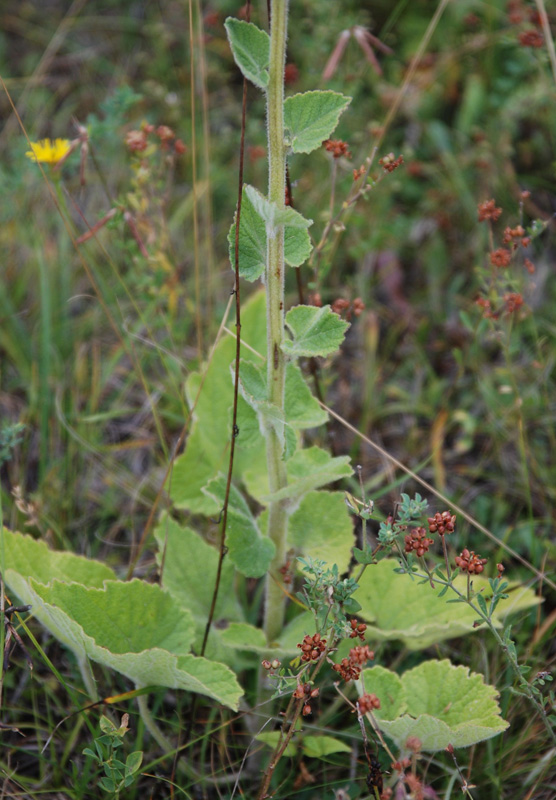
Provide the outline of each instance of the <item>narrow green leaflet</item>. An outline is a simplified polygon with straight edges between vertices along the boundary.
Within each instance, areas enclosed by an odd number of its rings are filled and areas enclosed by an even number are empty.
[[[268,84],[269,77],[270,47],[270,39],[267,33],[251,23],[228,17],[224,23],[235,62],[245,77],[258,87],[265,90]]]
[[[246,502],[238,490],[232,485],[229,499],[226,544],[228,548],[228,556],[240,572],[248,577],[260,577],[266,573],[274,556],[275,548],[273,543],[268,537],[263,537],[253,516]],[[226,482],[224,476],[220,475],[203,488],[203,492],[214,499],[220,508],[222,507],[225,494]]]
[[[328,139],[336,127],[341,114],[351,102],[351,98],[332,91],[310,91],[305,93],[293,95],[285,100],[284,107],[284,121],[286,132],[286,144],[292,148],[294,153],[309,153],[319,147],[324,140]]]
[[[353,523],[347,512],[342,492],[312,491],[305,495],[296,511],[290,516],[288,524],[288,545],[294,548],[299,555],[318,553],[318,558],[330,564],[337,564],[340,574],[347,571],[350,562],[351,552],[354,542]]]
[[[361,616],[365,619],[370,638],[377,640],[401,640],[411,650],[422,649],[444,640],[477,632],[473,625],[478,615],[467,605],[459,603],[447,603],[455,596],[451,591],[439,598],[440,586],[434,592],[428,583],[423,583],[393,571],[398,565],[395,560],[385,559],[367,569],[359,581],[359,587],[354,596],[361,606]],[[508,599],[500,601],[492,620],[497,626],[501,626],[501,621],[507,614],[536,605],[539,601],[532,589],[516,586],[509,593]],[[492,593],[487,579],[475,575],[473,582],[475,590],[481,590],[487,599]],[[466,590],[466,578],[459,575],[455,582],[462,592]]]
[[[269,200],[253,186],[245,185],[244,192],[249,199],[254,209],[264,222],[267,236],[275,237],[277,227],[283,225],[295,229],[305,230],[312,225],[313,221],[305,218],[294,209],[289,206],[285,206],[281,209],[273,202]]]
[[[289,310],[286,316],[286,324],[292,334],[292,340],[283,341],[282,350],[288,355],[295,358],[302,356],[326,356],[336,351],[344,340],[345,331],[350,325],[331,310],[330,306],[324,306],[320,308],[313,306],[299,305]]]
[[[89,658],[126,675],[138,687],[153,685],[185,690],[204,694],[236,710],[242,691],[232,671],[224,665],[190,655],[188,651],[195,635],[193,618],[159,587],[137,579],[128,582],[106,581],[103,589],[85,587],[79,584],[54,581],[48,586],[31,579],[18,584],[17,593],[24,601],[32,604],[34,614],[51,633],[74,652],[80,664]],[[6,571],[12,578],[14,571]]]
[[[381,730],[402,749],[409,736],[419,737],[422,751],[435,752],[445,749],[450,743],[455,747],[467,747],[497,735],[507,729],[510,724],[501,718],[496,689],[484,683],[482,675],[470,672],[468,667],[454,665],[448,660],[425,662],[403,674],[400,679],[396,676],[388,681],[386,674],[389,670],[379,667],[363,670],[362,677],[364,692],[376,694],[384,706],[374,715]]]
[[[196,623],[198,631],[203,630],[210,611],[218,565],[219,555],[217,550],[206,542],[190,528],[184,527],[164,513],[153,533],[158,546],[156,557],[160,570],[162,587],[171,594],[182,607],[190,611]],[[220,579],[220,589],[214,613],[215,620],[240,620],[242,616],[241,610],[233,589],[234,569],[233,564],[224,559]]]
[[[327,451],[315,446],[297,451],[287,462],[288,485],[272,495],[268,495],[263,498],[265,502],[288,499],[294,503],[303,497],[307,492],[343,478],[351,476],[353,472],[349,464],[349,456],[332,458]]]
[[[56,551],[49,548],[45,542],[26,535],[3,528],[2,532],[5,564],[5,569],[10,570],[26,578],[31,576],[42,582],[47,582],[53,578],[81,583],[87,586],[102,587],[104,580],[114,579],[116,575],[109,567],[98,561],[73,554],[69,552]]]
[[[240,276],[251,282],[257,280],[264,272],[267,255],[266,227],[263,219],[255,209],[244,187],[242,199],[241,215],[239,237],[239,270]],[[312,247],[307,228],[285,226],[284,258],[287,264],[293,267],[300,267],[310,255]],[[228,234],[230,264],[235,265],[235,220]]]

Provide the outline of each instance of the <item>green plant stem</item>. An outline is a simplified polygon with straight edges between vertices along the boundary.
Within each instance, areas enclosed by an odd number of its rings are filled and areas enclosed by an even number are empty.
[[[146,728],[160,747],[167,753],[172,751],[174,749],[171,743],[164,735],[153,718],[148,707],[147,695],[138,695],[137,700],[141,718]]]
[[[272,0],[269,81],[267,95],[268,148],[269,156],[269,200],[281,209],[285,207],[286,167],[284,136],[284,86],[283,82],[286,46],[288,0]],[[283,415],[285,388],[285,358],[281,348],[284,330],[284,226],[280,225],[270,229],[267,225],[267,261],[265,274],[267,295],[267,367],[268,399]],[[268,510],[268,533],[275,545],[276,551],[267,577],[266,588],[264,629],[269,643],[275,640],[282,630],[286,595],[284,591],[279,570],[285,560],[287,524],[286,510],[283,502],[271,501]],[[267,463],[270,495],[287,485],[286,472],[281,444],[274,429],[266,429]]]

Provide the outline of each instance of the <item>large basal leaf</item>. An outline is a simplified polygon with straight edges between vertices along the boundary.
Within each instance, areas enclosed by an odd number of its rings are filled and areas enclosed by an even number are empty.
[[[42,540],[37,540],[32,537],[2,528],[4,556],[4,565],[6,570],[12,570],[26,578],[31,576],[41,582],[47,582],[55,578],[62,580],[78,582],[88,586],[102,587],[104,580],[115,579],[116,575],[108,566],[103,563],[67,552],[51,550]]]
[[[268,84],[269,77],[270,47],[270,39],[267,33],[251,23],[228,17],[224,23],[235,62],[245,77],[258,87],[264,90]]]
[[[220,472],[225,472],[228,464],[231,423],[230,411],[233,400],[233,388],[229,368],[234,359],[235,340],[225,335],[216,347],[210,361],[201,373],[192,373],[186,384],[186,395],[191,408],[200,392],[194,413],[194,420],[184,453],[176,459],[169,483],[170,496],[177,507],[212,516],[218,514],[219,508],[212,497],[202,494],[202,487]],[[264,352],[266,345],[266,316],[264,292],[257,292],[242,306],[242,340],[256,351]],[[259,447],[242,447],[242,428],[236,439],[235,475],[241,476],[246,467],[254,469],[259,476],[266,473],[266,456],[261,437]],[[250,349],[242,346],[242,357],[247,360],[262,361]]]
[[[154,532],[158,548],[156,558],[161,571],[161,584],[164,590],[168,591],[182,607],[190,611],[197,625],[197,630],[203,630],[209,615],[217,572],[219,556],[217,550],[206,542],[196,533],[187,527],[183,527],[164,513]],[[224,558],[220,579],[219,593],[214,612],[214,620],[242,620],[242,613],[234,591],[234,566]]]
[[[80,663],[88,658],[111,668],[128,677],[138,687],[153,685],[185,690],[206,695],[236,710],[242,691],[232,671],[224,665],[191,655],[188,651],[195,635],[193,617],[157,586],[137,580],[128,582],[106,581],[103,589],[85,587],[79,584],[54,581],[48,586],[31,579],[24,581],[20,580],[14,589],[25,602],[32,604],[34,614],[51,633],[74,652]],[[8,569],[7,576],[11,580],[16,573]]]
[[[267,572],[275,552],[275,546],[269,538],[261,534],[256,521],[240,492],[232,485],[229,498],[226,537],[226,545],[228,549],[228,557],[241,573],[249,577],[260,577]],[[226,480],[223,476],[217,476],[202,490],[208,495],[214,499],[221,508],[225,496]]]
[[[456,747],[467,747],[505,731],[510,724],[501,718],[496,689],[484,683],[483,676],[476,673],[470,673],[467,667],[452,665],[449,660],[433,661],[425,662],[403,674],[400,678],[387,676],[388,670],[379,667],[363,670],[362,677],[365,692],[377,694],[382,706],[374,715],[382,731],[402,749],[409,736],[420,739],[422,751],[433,752],[443,750],[450,744]]]
[[[288,524],[288,545],[295,548],[296,553],[325,561],[329,564],[337,564],[340,574],[347,571],[351,557],[351,551],[354,544],[353,523],[347,512],[342,492],[311,491],[303,497],[297,510],[290,516]]]
[[[428,584],[393,571],[398,565],[396,561],[387,559],[367,568],[359,582],[360,586],[354,596],[361,606],[360,613],[367,623],[367,631],[370,639],[387,640],[400,639],[411,650],[422,649],[444,640],[475,632],[473,625],[478,615],[465,603],[447,603],[456,596],[449,591],[442,597],[438,597],[441,586],[435,592]],[[540,601],[531,589],[510,586],[509,599],[500,601],[493,617],[494,624],[501,626],[501,620],[509,614],[536,604]],[[487,599],[490,592],[488,581],[477,575],[473,581],[475,590],[482,589]],[[466,591],[466,577],[459,576],[455,582],[461,591]]]
[[[292,335],[292,339],[284,341],[281,349],[288,355],[295,358],[303,356],[326,356],[334,352],[340,347],[349,324],[343,320],[327,306],[320,307],[302,305],[298,305],[289,310],[286,315],[286,324]]]
[[[343,478],[351,476],[353,472],[349,464],[349,456],[344,456],[332,458],[327,451],[314,446],[296,452],[287,462],[287,469],[288,485],[277,492],[264,498],[265,502],[289,499],[293,505],[300,500],[307,492]]]
[[[319,147],[324,140],[328,139],[336,127],[341,114],[351,102],[351,98],[332,91],[311,91],[301,94],[297,94],[286,99],[284,105],[284,123],[286,131],[286,144],[291,147],[294,153],[308,153]]]
[[[251,200],[244,187],[242,198],[241,214],[239,236],[239,275],[249,281],[255,281],[264,274],[267,257],[267,243],[265,222],[255,209]],[[312,247],[307,228],[285,226],[284,257],[287,264],[293,267],[300,267],[310,255]],[[235,220],[228,234],[230,264],[235,265]]]

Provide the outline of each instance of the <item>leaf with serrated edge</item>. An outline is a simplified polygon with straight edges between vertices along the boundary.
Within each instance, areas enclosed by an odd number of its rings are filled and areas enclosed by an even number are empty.
[[[299,305],[292,308],[286,315],[286,324],[292,335],[292,340],[285,340],[281,347],[284,353],[292,357],[326,356],[336,351],[341,344],[349,324],[343,320],[327,306],[320,307]]]
[[[277,204],[269,200],[260,192],[251,185],[245,185],[244,190],[257,214],[261,217],[265,224],[267,236],[273,238],[276,234],[276,229],[280,226],[284,225],[294,229],[307,229],[314,221],[305,218],[294,209],[289,206],[279,208]]]
[[[340,574],[346,572],[350,563],[351,553],[354,542],[353,525],[346,509],[343,492],[311,491],[303,497],[298,508],[290,517],[288,523],[288,545],[294,548],[301,555],[320,559],[329,564],[337,564]]]
[[[277,492],[264,498],[265,502],[276,501],[288,499],[294,503],[302,498],[307,492],[343,478],[351,476],[353,471],[349,465],[349,457],[345,456],[332,458],[327,451],[314,446],[296,452],[287,463],[288,485]]]
[[[239,237],[239,273],[242,278],[252,282],[261,277],[265,269],[267,254],[266,228],[264,220],[255,209],[244,188],[242,198],[241,215]],[[284,258],[287,264],[293,267],[300,267],[311,254],[312,246],[307,228],[291,227],[285,225]],[[235,261],[235,219],[228,233],[229,253],[230,262],[234,267]]]
[[[24,602],[32,602],[34,614],[49,631],[73,651],[80,663],[88,657],[125,675],[139,687],[153,685],[186,690],[207,695],[236,710],[242,691],[232,671],[224,665],[187,654],[195,633],[193,618],[159,587],[137,579],[128,582],[106,581],[103,589],[88,588],[76,583],[68,584],[57,581],[48,586],[31,579],[26,583]]]
[[[245,77],[258,87],[265,90],[268,84],[269,76],[270,50],[270,38],[267,33],[252,23],[229,17],[224,23],[235,62]]]
[[[284,122],[286,133],[286,142],[292,149],[294,153],[309,153],[319,147],[324,140],[328,139],[336,127],[341,114],[351,102],[351,98],[332,91],[310,91],[305,93],[293,95],[285,100],[284,107]]]
[[[285,413],[288,424],[297,429],[302,429],[316,427],[326,423],[329,415],[321,407],[316,399],[312,394],[298,366],[290,362],[286,367]]]
[[[498,693],[495,688],[484,683],[483,675],[470,672],[468,667],[452,665],[448,660],[425,662],[403,674],[400,680],[399,693],[395,696],[394,684],[390,684],[389,710],[392,718],[387,720],[379,711],[376,716],[379,728],[399,746],[403,747],[409,736],[415,736],[421,741],[421,751],[432,752],[443,750],[451,743],[454,747],[467,747],[494,736],[506,730],[509,725],[500,715],[500,709],[497,701]],[[376,694],[381,699],[379,683],[385,681],[375,681],[374,676],[376,668],[364,670],[361,677],[366,692]],[[405,704],[405,714],[399,711]]]
[[[422,649],[443,640],[477,632],[473,624],[477,615],[468,605],[448,603],[447,600],[454,596],[452,592],[439,598],[438,593],[432,590],[429,582],[421,583],[404,575],[393,572],[398,565],[396,561],[385,559],[367,569],[359,581],[359,587],[354,596],[362,607],[360,614],[365,619],[370,637],[379,640],[401,640],[411,650]],[[516,586],[507,600],[501,600],[493,617],[494,624],[500,627],[502,619],[510,613],[536,605],[539,600],[531,589]],[[474,575],[474,588],[483,592],[488,599],[491,593],[487,579]],[[458,576],[454,582],[461,591],[466,591],[466,576]]]
[[[269,538],[263,537],[251,512],[246,502],[238,490],[232,484],[229,497],[226,540],[226,544],[228,548],[228,556],[240,572],[248,577],[260,577],[265,574],[269,567],[275,552],[275,546]],[[224,499],[226,488],[226,480],[222,475],[215,478],[202,491],[213,498],[221,508]]]

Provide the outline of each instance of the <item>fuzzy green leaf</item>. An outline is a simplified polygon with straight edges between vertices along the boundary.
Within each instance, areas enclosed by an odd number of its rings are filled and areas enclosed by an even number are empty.
[[[348,570],[354,538],[352,521],[346,512],[343,492],[312,491],[303,497],[298,508],[289,518],[288,537],[288,545],[295,548],[300,555],[309,555],[318,553],[318,558],[330,564],[337,564],[340,574]]]
[[[232,485],[229,498],[226,543],[228,550],[228,556],[240,572],[248,577],[260,577],[265,574],[269,567],[275,552],[275,546],[269,538],[262,536],[257,524],[246,502],[238,490]],[[226,479],[222,476],[218,476],[203,488],[203,492],[214,499],[220,508],[223,504],[226,487]]]
[[[366,620],[369,637],[375,640],[401,640],[411,650],[421,649],[450,638],[457,637],[475,632],[473,625],[477,615],[467,604],[446,602],[455,595],[450,591],[445,597],[438,597],[436,592],[431,589],[429,582],[420,583],[406,575],[393,572],[398,566],[396,561],[385,559],[367,569],[359,581],[360,588],[355,592],[355,599],[362,605],[361,616]],[[501,627],[501,619],[514,611],[527,608],[540,602],[532,590],[515,585],[508,599],[500,602],[493,617],[494,624]],[[473,583],[476,590],[482,590],[486,598],[490,596],[491,590],[487,579],[475,575]],[[461,591],[466,591],[466,576],[457,576],[455,583]]]
[[[286,365],[286,384],[285,411],[287,423],[296,429],[303,429],[317,427],[327,422],[328,414],[321,407],[316,399],[312,394],[298,366],[291,362]]]
[[[48,586],[30,579],[25,584],[24,601],[32,604],[35,615],[52,634],[73,651],[80,663],[89,658],[128,676],[138,687],[153,685],[185,690],[206,695],[236,710],[242,691],[232,671],[224,665],[191,655],[188,651],[195,635],[193,617],[157,586],[137,579],[127,582],[105,581],[104,589],[88,588],[79,584],[54,581]]]
[[[263,654],[267,654],[269,649],[264,632],[260,629],[246,623],[233,622],[226,629],[222,630],[220,634],[222,642],[229,647],[239,650],[247,650],[257,652]]]
[[[265,223],[267,236],[272,237],[276,235],[276,229],[283,225],[293,229],[305,230],[312,225],[313,221],[305,218],[298,212],[289,206],[285,206],[281,208],[275,203],[269,200],[253,186],[245,185],[244,191],[255,211]]]
[[[452,665],[448,660],[438,661],[434,660],[425,662],[403,674],[399,682],[392,678],[387,691],[381,691],[380,683],[384,684],[384,673],[378,681],[375,675],[378,668],[364,670],[362,676],[365,692],[374,692],[385,705],[376,715],[380,729],[401,748],[410,736],[418,736],[423,751],[434,752],[445,749],[449,743],[456,747],[467,747],[505,731],[509,724],[501,718],[496,689],[484,683],[483,676],[470,672],[467,667]],[[399,713],[405,706],[405,713]],[[381,673],[388,672],[382,668]]]
[[[194,409],[194,422],[186,444],[185,452],[176,459],[169,486],[170,495],[176,507],[212,516],[218,514],[220,508],[212,498],[202,493],[202,488],[220,472],[225,470],[229,453],[231,429],[231,409],[233,401],[233,384],[230,378],[229,365],[234,361],[235,341],[231,336],[224,336],[215,348],[210,361],[201,372],[190,375],[186,384],[187,403]],[[264,292],[260,291],[251,296],[242,309],[242,339],[256,351],[263,352],[266,346],[266,316]],[[242,476],[245,469],[252,469],[259,480],[266,475],[266,458],[262,438],[259,433],[259,446],[254,448],[252,439],[244,450],[241,430],[236,440],[235,475]],[[243,359],[264,363],[251,350],[242,347]],[[256,432],[250,431],[251,437],[256,436]]]
[[[307,492],[343,478],[351,476],[353,471],[349,465],[349,457],[345,456],[332,458],[327,451],[315,446],[297,451],[287,463],[288,485],[274,494],[262,498],[267,502],[288,499],[294,502],[303,497]]]
[[[49,548],[45,542],[26,535],[3,528],[2,530],[4,554],[4,565],[6,570],[11,570],[25,578],[31,576],[41,582],[46,582],[55,578],[66,581],[82,583],[87,586],[102,587],[104,580],[110,580],[116,577],[115,573],[103,563],[67,552],[56,551]],[[13,591],[18,590],[12,585]]]
[[[277,746],[280,736],[280,731],[270,731],[268,732],[263,732],[255,736],[255,739],[265,744],[273,749]],[[295,741],[290,741],[284,750],[283,755],[290,758],[295,756],[297,749],[297,745]]]
[[[330,306],[324,306],[320,308],[313,306],[299,305],[289,310],[286,316],[286,324],[292,335],[292,340],[283,341],[282,350],[288,355],[295,358],[302,356],[326,356],[336,351],[344,339],[345,331],[350,325],[331,310]]]
[[[270,38],[266,32],[260,29],[255,24],[228,17],[224,23],[235,62],[245,77],[258,87],[265,90],[268,84],[269,76],[270,50]]]
[[[351,102],[351,98],[332,91],[310,91],[305,93],[293,95],[285,100],[284,107],[284,123],[286,131],[286,144],[291,147],[294,153],[308,153],[319,147],[324,140],[328,139],[336,127],[341,114]]]
[[[244,187],[242,198],[241,217],[239,235],[239,270],[240,276],[251,282],[256,280],[264,274],[267,256],[267,243],[265,222],[255,208]],[[305,228],[285,226],[284,256],[286,263],[294,268],[302,265],[310,255],[312,247],[309,235]],[[235,265],[235,220],[228,234],[230,264]]]
[[[190,529],[181,525],[164,513],[153,533],[158,545],[156,557],[161,573],[161,586],[170,593],[181,606],[191,612],[197,626],[197,631],[203,630],[210,611],[219,558],[218,551]],[[219,593],[214,611],[214,619],[238,620],[242,618],[241,610],[233,590],[234,572],[233,564],[224,559],[221,571]]]

